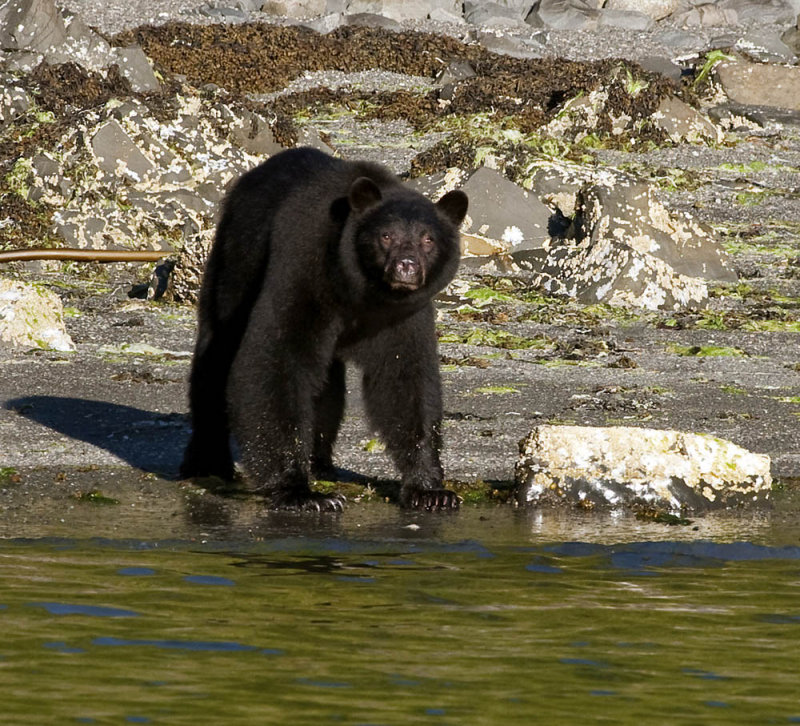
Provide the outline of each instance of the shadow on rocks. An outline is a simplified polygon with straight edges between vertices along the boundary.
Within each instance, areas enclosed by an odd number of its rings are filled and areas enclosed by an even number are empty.
[[[183,414],[154,412],[113,403],[68,397],[46,396],[28,396],[7,401],[4,406],[26,418],[72,439],[78,440],[107,451],[135,468],[172,480],[178,480],[178,466],[188,438],[188,422]]]

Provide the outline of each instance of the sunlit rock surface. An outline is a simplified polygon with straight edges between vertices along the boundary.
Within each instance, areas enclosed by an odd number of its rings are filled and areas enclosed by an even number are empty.
[[[565,295],[589,304],[601,303],[649,309],[676,309],[704,306],[708,296],[706,280],[734,281],[736,277],[712,230],[690,216],[669,211],[656,199],[652,189],[645,183],[618,173],[599,174],[576,191],[572,180],[566,180],[561,195],[551,188],[549,197],[564,208],[561,212],[564,217],[572,219],[571,227],[562,239],[553,239],[543,259],[524,255],[518,256],[519,264],[534,272],[535,282],[550,294]]]
[[[63,351],[73,351],[75,346],[64,328],[62,302],[58,296],[42,287],[14,280],[0,279],[0,348],[7,346],[26,349],[36,348]]]
[[[592,427],[544,425],[535,428],[520,444],[520,458],[515,469],[519,503],[527,504],[566,504],[617,508],[639,506],[677,512],[743,505],[766,498],[771,487],[770,460],[768,456],[752,453],[730,442],[709,435],[630,427]]]
[[[535,195],[514,183],[495,170],[482,166],[470,176],[461,188],[469,196],[470,206],[462,230],[462,243],[467,254],[501,253],[542,248],[549,239],[548,221],[552,213]]]
[[[742,104],[769,106],[794,110],[800,110],[800,69],[796,66],[788,66],[773,64],[753,63],[740,58],[731,57],[717,65],[714,70],[715,77],[729,98],[734,102]]]

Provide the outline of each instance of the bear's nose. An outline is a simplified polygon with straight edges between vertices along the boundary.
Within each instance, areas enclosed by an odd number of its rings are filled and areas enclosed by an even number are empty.
[[[395,268],[395,272],[398,279],[407,280],[414,279],[418,272],[418,264],[414,259],[405,258],[396,262]]]

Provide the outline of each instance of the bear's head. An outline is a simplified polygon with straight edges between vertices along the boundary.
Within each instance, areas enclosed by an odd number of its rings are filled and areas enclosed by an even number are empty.
[[[374,293],[401,301],[421,297],[429,299],[450,282],[455,274],[460,257],[459,228],[466,214],[468,202],[466,194],[459,190],[450,191],[434,204],[420,194],[400,186],[382,190],[374,181],[366,177],[360,177],[350,187],[348,201],[353,221],[353,241],[356,260],[366,279],[368,289]]]

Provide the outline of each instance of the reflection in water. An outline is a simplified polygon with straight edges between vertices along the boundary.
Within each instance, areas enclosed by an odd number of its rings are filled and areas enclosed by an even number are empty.
[[[234,642],[223,642],[219,641],[211,642],[196,641],[128,639],[112,637],[97,637],[92,640],[92,645],[123,647],[127,646],[142,647],[149,647],[173,650],[234,652],[241,651],[254,651],[259,649],[254,646],[250,646]],[[272,649],[260,649],[260,652],[270,654],[281,654],[282,650]]]
[[[617,724],[666,723],[732,724],[785,723],[800,720],[800,704],[796,699],[797,640],[800,635],[800,547],[719,540],[536,541],[519,538],[519,528],[531,526],[528,515],[514,518],[516,541],[484,527],[485,537],[449,540],[447,519],[439,519],[438,538],[281,536],[259,542],[11,540],[0,541],[0,619],[4,626],[0,657],[4,685],[4,724],[72,723],[379,724],[570,724],[601,720]]]

